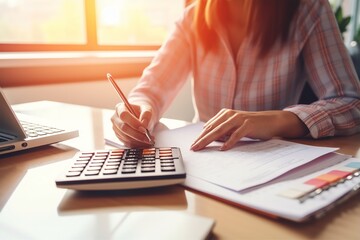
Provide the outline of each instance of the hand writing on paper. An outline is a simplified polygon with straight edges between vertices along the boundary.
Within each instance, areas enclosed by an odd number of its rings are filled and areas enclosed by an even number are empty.
[[[305,136],[308,132],[308,130],[304,123],[292,112],[279,110],[275,111],[264,111],[254,112],[240,111],[228,109],[223,109],[205,124],[203,130],[198,138],[194,142],[191,147],[191,150],[196,151],[203,149],[212,142],[225,137],[228,138],[220,148],[220,150],[227,150],[233,147],[237,141],[244,137],[265,140],[270,139],[277,136],[282,137],[293,138]]]
[[[151,118],[151,112],[152,111],[143,111],[141,110],[148,109],[152,110],[151,109],[150,107],[140,107],[138,112],[135,111],[132,104],[130,104],[126,97],[120,88],[115,81],[110,73],[107,73],[107,78],[110,82],[122,100],[124,104],[125,105],[119,105],[126,108],[127,111],[124,111],[125,109],[120,107],[119,109],[117,107],[116,113],[113,117],[112,119],[113,123],[113,128],[115,132],[119,139],[121,139],[121,133],[125,133],[125,135],[130,136],[136,136],[127,134],[127,132],[123,131],[124,132],[120,131],[123,129],[117,127],[116,123],[121,123],[117,117],[120,117],[120,121],[125,119],[121,119],[121,115],[117,113],[120,113],[118,112],[128,113],[132,114],[133,118],[132,117],[133,120],[139,118],[140,120],[140,124],[146,122],[146,128],[142,125],[137,125],[135,130],[137,130],[144,133],[147,138],[146,146],[147,145],[151,144],[149,145],[151,146],[155,144],[154,139],[150,136],[150,132],[147,128],[147,126]],[[146,115],[150,115],[148,118],[148,122],[146,116],[144,119],[144,113],[149,113]],[[137,146],[141,147],[142,145],[134,145],[135,148]],[[140,140],[139,138],[135,138],[134,140]],[[118,111],[120,109],[120,110],[122,109],[122,111]],[[132,144],[134,143],[129,142]],[[129,143],[128,146],[130,146]]]
[[[149,147],[153,145],[154,138],[155,137],[151,136],[153,142],[150,142],[146,135],[146,128],[147,128],[152,115],[151,107],[144,105],[131,105],[134,110],[139,118],[136,117],[128,111],[124,103],[120,103],[116,106],[116,110],[114,114],[111,119],[113,125],[113,129],[116,135],[126,146],[131,147]]]

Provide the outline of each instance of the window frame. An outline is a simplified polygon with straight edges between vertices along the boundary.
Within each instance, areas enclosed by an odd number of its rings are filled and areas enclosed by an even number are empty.
[[[86,31],[86,44],[22,44],[0,43],[0,87],[10,87],[51,84],[57,84],[81,82],[99,81],[103,81],[108,71],[116,78],[136,78],[140,77],[145,67],[149,65],[161,45],[98,45],[96,24],[96,0],[83,0],[84,4]],[[186,4],[188,0],[184,0],[184,8]]]
[[[102,45],[98,44],[96,10],[96,0],[83,0],[84,2],[86,37],[86,44],[35,44],[21,43],[17,44],[9,43],[0,43],[0,52],[41,52],[64,51],[120,51],[149,50],[157,50],[160,46],[160,44],[154,45]]]

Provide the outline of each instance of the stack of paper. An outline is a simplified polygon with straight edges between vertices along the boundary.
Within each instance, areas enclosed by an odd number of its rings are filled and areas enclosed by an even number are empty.
[[[357,166],[360,160],[334,153],[338,148],[317,147],[276,139],[261,141],[246,139],[239,141],[235,147],[227,151],[218,151],[222,143],[216,142],[209,145],[206,149],[196,152],[190,150],[191,145],[201,132],[203,124],[199,123],[172,130],[163,130],[156,132],[156,146],[161,147],[175,146],[181,149],[187,173],[186,186],[230,201],[238,205],[245,206],[267,214],[295,221],[304,221],[315,215],[320,215],[324,209],[328,209],[340,199],[349,194],[353,194],[360,185],[360,178],[348,177],[359,169],[355,167],[346,175],[347,171],[339,171],[346,169],[349,164]],[[346,181],[339,181],[340,177],[336,178],[330,178],[329,171],[342,173],[344,178],[350,178]],[[325,180],[331,181],[331,187],[326,186],[326,192],[324,185],[318,185]],[[304,201],[305,191],[309,192],[308,197]],[[303,183],[317,183],[310,186]],[[319,181],[319,176],[327,178]],[[341,184],[335,184],[337,180]]]

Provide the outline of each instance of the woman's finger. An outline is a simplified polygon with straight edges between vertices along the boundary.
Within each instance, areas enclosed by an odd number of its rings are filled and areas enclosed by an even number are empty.
[[[123,142],[123,144],[129,147],[137,148],[142,147],[148,147],[152,146],[149,142],[145,142],[139,141],[131,137],[130,137],[122,132],[115,132],[116,136]]]
[[[206,123],[205,123],[202,131],[198,137],[194,142],[195,143],[201,139],[206,135],[207,135],[217,127],[223,122],[227,120],[227,118],[224,114],[227,110],[225,109],[223,109],[210,120]],[[221,136],[218,138],[220,139],[223,137]]]
[[[233,147],[240,139],[244,137],[248,134],[249,130],[248,122],[247,121],[243,121],[245,122],[235,130],[228,138],[220,148],[221,151],[225,151]]]
[[[215,115],[209,120],[204,124],[203,128],[212,128],[213,125],[216,125],[216,122],[220,120],[219,119],[223,118],[223,115],[229,110],[224,108],[225,109],[222,109]]]
[[[141,122],[125,109],[124,110],[123,105],[118,105],[116,115],[115,113],[111,119],[111,120],[113,124],[113,128],[114,130],[117,134],[118,138],[122,141],[130,142],[132,141],[136,142],[136,145],[139,145],[139,143],[149,145],[149,140],[144,133],[144,128],[141,123]]]
[[[200,150],[204,148],[212,142],[226,135],[231,131],[232,131],[233,127],[230,122],[227,120],[218,125],[214,128],[209,131],[204,131],[206,132],[200,135],[202,136],[198,138],[191,147],[192,148],[190,149],[195,151]]]

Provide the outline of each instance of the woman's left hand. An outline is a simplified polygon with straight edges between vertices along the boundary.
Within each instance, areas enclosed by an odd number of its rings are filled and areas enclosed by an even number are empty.
[[[226,138],[226,140],[219,150],[227,150],[233,147],[237,141],[244,137],[265,140],[275,137],[282,137],[293,138],[305,136],[309,131],[305,124],[292,112],[279,110],[271,111],[264,111],[254,112],[240,111],[229,109],[223,109],[205,124],[202,132],[198,138],[194,142],[191,147],[191,150],[196,151],[203,149],[212,142],[221,139]]]

